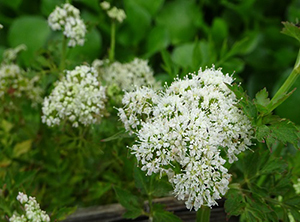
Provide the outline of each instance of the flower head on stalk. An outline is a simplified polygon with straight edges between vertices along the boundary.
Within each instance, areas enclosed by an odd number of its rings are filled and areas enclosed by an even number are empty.
[[[11,222],[48,222],[50,221],[50,217],[46,214],[46,212],[40,209],[40,205],[39,204],[34,197],[29,196],[29,197],[25,194],[21,192],[20,191],[17,197],[17,200],[23,205],[25,210],[25,214],[20,216],[19,216],[15,214],[8,220]]]
[[[111,86],[112,85],[116,85],[121,90],[132,91],[134,87],[151,86],[155,88],[155,89],[160,88],[160,82],[157,82],[154,77],[153,72],[149,65],[147,60],[143,60],[136,57],[134,60],[128,63],[113,62],[111,65],[108,60],[95,60],[92,65],[97,69],[101,78],[105,81],[107,85]]]
[[[60,7],[56,6],[55,10],[49,15],[48,19],[48,23],[52,30],[62,30],[64,35],[69,39],[68,45],[69,47],[73,47],[77,45],[81,45],[82,46],[84,44],[86,31],[86,27],[83,21],[80,17],[80,11],[69,3],[67,3]]]
[[[11,63],[15,61],[18,55],[21,51],[27,50],[27,46],[25,44],[21,44],[21,45],[16,46],[18,47],[6,49],[3,53],[3,63]]]
[[[111,8],[110,3],[105,1],[104,1],[100,3],[101,8],[106,11],[107,11],[108,16],[112,19],[114,19],[118,21],[120,23],[124,22],[123,21],[126,17],[126,15],[123,9],[119,9],[116,7],[115,6]]]
[[[42,112],[43,110],[42,122],[47,124],[49,126],[59,125],[64,120],[71,122],[73,127],[78,127],[80,124],[87,125],[100,122],[105,106],[104,104],[106,99],[105,91],[105,87],[100,86],[100,84],[97,79],[98,73],[94,68],[83,65],[84,66],[77,66],[73,71],[66,71],[66,76],[61,81],[57,82],[55,87],[49,97],[44,98]]]
[[[215,200],[221,198],[228,189],[230,175],[224,165],[227,160],[231,163],[237,160],[236,156],[250,146],[253,131],[250,122],[244,114],[235,106],[238,102],[233,92],[229,90],[226,84],[232,84],[233,80],[231,76],[222,74],[221,70],[217,70],[213,68],[204,70],[199,69],[198,74],[190,74],[182,80],[177,78],[166,90],[154,91],[150,88],[144,87],[133,92],[125,93],[123,100],[124,107],[119,109],[119,115],[127,130],[137,135],[137,142],[130,148],[140,164],[142,169],[148,176],[153,173],[166,174],[174,188],[174,194],[181,200],[186,200],[186,208],[198,210],[203,204],[210,207],[217,204]]]
[[[30,79],[25,76],[25,71],[21,69],[18,65],[14,64],[2,64],[0,67],[0,100],[4,100],[9,97],[10,98],[20,98],[25,96],[32,101],[32,107],[42,102],[41,93],[42,95],[42,89],[36,85],[40,77],[36,76]],[[9,106],[14,107],[14,103],[10,102]]]

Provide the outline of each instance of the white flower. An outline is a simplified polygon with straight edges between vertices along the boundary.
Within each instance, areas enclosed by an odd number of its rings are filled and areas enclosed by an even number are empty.
[[[27,195],[21,192],[20,191],[18,197],[17,195],[17,200],[23,205],[25,210],[25,214],[20,216],[18,216],[14,214],[9,220],[11,222],[48,222],[50,221],[50,217],[46,214],[46,212],[40,209],[40,206],[34,197],[29,196],[29,199]]]
[[[48,19],[48,23],[52,30],[63,30],[63,34],[69,39],[68,47],[73,47],[77,45],[83,45],[85,40],[86,28],[86,27],[83,21],[81,20],[80,15],[80,11],[69,3],[67,3],[60,7],[56,6],[55,10],[49,15]]]
[[[21,69],[18,65],[12,64],[2,64],[0,67],[0,99],[4,99],[7,96],[15,97],[20,98],[24,96],[25,96],[31,100],[33,106],[41,102],[41,96],[42,90],[41,88],[36,86],[36,84],[39,80],[38,76],[34,77],[35,78],[30,79],[25,76],[25,71]]]
[[[104,105],[106,98],[105,91],[105,87],[100,86],[100,84],[97,79],[98,73],[93,67],[83,66],[77,66],[73,71],[66,71],[66,76],[61,81],[57,82],[55,87],[50,96],[44,99],[42,110],[43,111],[42,122],[47,124],[49,126],[59,125],[62,120],[67,120],[72,123],[72,127],[78,127],[80,123],[84,125],[87,125],[100,122],[105,107]]]
[[[148,61],[136,58],[134,60],[128,63],[123,64],[119,62],[115,62],[111,64],[106,60],[102,61],[103,60],[95,60],[92,65],[97,69],[101,78],[105,81],[107,85],[117,85],[121,90],[132,91],[135,87],[148,86],[152,86],[154,89],[161,88],[160,86],[161,84],[155,80],[152,69],[148,66]]]
[[[111,9],[107,11],[108,16],[113,19],[115,19],[119,22],[122,23],[125,18],[126,18],[126,14],[125,14],[124,10],[116,8],[117,7],[115,7],[111,8]]]
[[[124,107],[119,109],[119,115],[124,124],[127,131],[137,134],[137,143],[130,148],[147,175],[154,173],[167,174],[170,181],[174,188],[174,193],[178,199],[185,200],[187,208],[197,210],[203,205],[212,206],[217,204],[216,200],[227,192],[230,176],[224,166],[226,160],[231,163],[237,159],[236,155],[248,148],[251,144],[253,131],[249,120],[236,106],[237,100],[233,92],[229,90],[226,84],[232,84],[233,80],[229,75],[225,75],[219,70],[212,68],[204,71],[200,69],[198,73],[187,76],[182,80],[177,79],[163,91],[155,91],[150,88],[144,87],[132,92],[125,93],[123,100]],[[224,152],[225,156],[220,155]]]
[[[0,23],[0,29],[4,28],[3,27],[2,23],[1,25]]]
[[[22,204],[23,204],[28,201],[28,199],[27,195],[21,192],[20,191],[17,197],[17,200]]]
[[[24,44],[22,44],[14,48],[12,48],[6,49],[3,53],[3,62],[5,63],[9,63],[14,61],[17,57],[18,53],[24,50],[27,50],[27,46]]]
[[[100,7],[101,6],[103,10],[108,10],[110,7],[110,3],[105,1],[104,1],[100,3]]]

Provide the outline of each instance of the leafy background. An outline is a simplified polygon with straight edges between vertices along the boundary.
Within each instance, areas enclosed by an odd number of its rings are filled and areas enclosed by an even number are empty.
[[[128,0],[120,1],[114,0],[111,4],[124,9],[128,16],[123,23],[117,25],[116,46],[116,60],[123,62],[131,61],[135,57],[148,59],[157,79],[170,83],[177,74],[181,76],[213,64],[217,67],[222,67],[224,73],[234,73],[235,78],[242,83],[251,99],[265,86],[272,96],[289,74],[294,64],[298,51],[299,43],[287,36],[280,34],[283,21],[297,22],[297,18],[300,14],[300,0],[277,1],[267,0],[263,1],[255,0],[201,0]],[[120,130],[120,123],[114,115],[106,118],[100,126],[94,126],[83,134],[78,130],[70,128],[49,129],[40,122],[40,110],[33,110],[25,102],[20,112],[8,116],[3,114],[1,118],[0,181],[0,216],[1,210],[10,216],[17,205],[14,199],[19,189],[38,197],[45,209],[56,212],[59,218],[60,211],[65,207],[84,206],[104,204],[115,202],[122,186],[136,194],[135,186],[139,187],[140,180],[133,180],[140,174],[134,166],[134,160],[125,147],[132,143],[132,138],[121,136],[113,140],[107,139]],[[39,72],[43,77],[43,86],[47,94],[57,76],[51,67],[60,61],[58,55],[61,37],[60,33],[51,31],[47,24],[47,18],[56,6],[65,2],[62,0],[0,0],[0,22],[4,27],[0,32],[0,56],[6,48],[15,47],[20,44],[26,44],[28,49],[21,54],[17,61],[23,68]],[[98,0],[74,0],[71,4],[80,9],[82,17],[88,28],[85,45],[69,50],[67,68],[71,69],[85,62],[90,64],[95,58],[106,59],[110,41],[110,21],[100,7]],[[240,172],[249,176],[258,183],[258,171],[264,175],[268,173],[294,171],[293,181],[299,173],[295,165],[300,157],[289,144],[286,150],[281,144],[271,157],[262,152],[266,159],[273,158],[279,161],[277,157],[286,156],[285,169],[267,165],[269,160],[261,163],[251,172],[245,172],[243,166],[251,155],[241,161],[231,168],[237,172],[237,179]],[[296,90],[289,99],[276,109],[275,113],[300,125],[300,91]],[[233,215],[241,213],[242,209],[232,209]],[[228,194],[241,198],[234,189]],[[247,205],[251,204],[248,199],[239,200]],[[300,78],[294,85],[299,88]],[[259,203],[267,200],[257,199]],[[85,149],[75,149],[82,146]]]

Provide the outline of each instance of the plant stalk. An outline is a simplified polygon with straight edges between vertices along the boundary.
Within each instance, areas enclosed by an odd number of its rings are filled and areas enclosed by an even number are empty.
[[[267,107],[269,113],[273,111],[276,107],[280,105],[284,100],[279,102],[278,101],[288,92],[295,82],[300,74],[300,50],[299,50],[296,62],[293,70],[289,76],[271,100]]]
[[[110,44],[109,57],[109,61],[112,63],[114,61],[115,47],[115,38],[116,28],[116,24],[115,20],[112,21],[111,30],[111,39]]]
[[[210,208],[206,206],[202,206],[197,212],[197,216],[195,217],[197,217],[196,221],[199,222],[210,222],[210,216],[211,210]]]
[[[63,36],[62,47],[61,57],[60,66],[60,71],[63,71],[65,68],[66,52],[67,50],[67,40],[66,36]]]

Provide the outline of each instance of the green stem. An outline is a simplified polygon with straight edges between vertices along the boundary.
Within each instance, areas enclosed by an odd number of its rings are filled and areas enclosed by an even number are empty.
[[[272,99],[271,100],[267,107],[270,114],[270,112],[271,112],[285,100],[286,99],[284,99],[279,102],[279,100],[283,98],[284,95],[288,92],[295,82],[300,74],[300,49],[298,55],[298,56],[293,70],[289,76],[284,83],[276,93]]]
[[[65,68],[66,52],[67,50],[67,40],[66,36],[63,36],[62,47],[61,59],[60,64],[60,71],[63,71]]]
[[[148,195],[149,209],[149,222],[152,222],[153,220],[153,208],[152,195]]]
[[[109,59],[111,63],[114,61],[115,45],[115,41],[116,25],[115,20],[112,21],[111,30],[111,39],[110,46],[109,55]]]
[[[154,176],[150,177],[150,182],[148,195],[149,207],[149,222],[152,222],[153,220],[154,213],[153,210],[153,203],[152,198],[153,200],[152,190],[154,177],[152,177]]]
[[[210,208],[206,206],[202,206],[197,212],[197,220],[195,221],[200,222],[209,222],[210,220],[210,216],[211,210]]]

